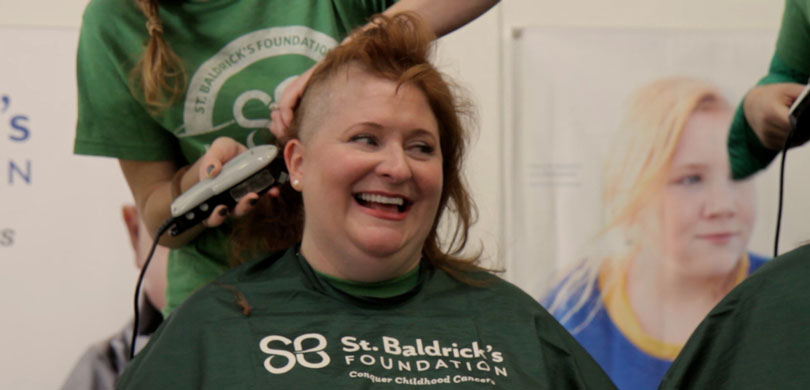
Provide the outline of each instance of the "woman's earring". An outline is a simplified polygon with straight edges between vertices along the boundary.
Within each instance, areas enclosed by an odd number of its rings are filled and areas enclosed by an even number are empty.
[[[292,182],[292,187],[297,190],[299,189],[300,185],[300,180],[296,179],[295,178]]]

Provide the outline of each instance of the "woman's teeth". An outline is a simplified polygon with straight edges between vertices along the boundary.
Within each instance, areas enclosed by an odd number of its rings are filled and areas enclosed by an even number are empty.
[[[378,203],[391,205],[402,206],[406,203],[402,197],[389,197],[377,194],[372,194],[362,193],[360,195],[360,199],[366,202]]]
[[[358,202],[366,207],[377,208],[384,208],[395,207],[398,213],[406,211],[408,202],[402,197],[392,197],[376,194],[362,193],[355,196]]]

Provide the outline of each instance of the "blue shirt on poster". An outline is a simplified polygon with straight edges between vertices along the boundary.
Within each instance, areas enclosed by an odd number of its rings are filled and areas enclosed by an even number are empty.
[[[601,366],[618,388],[626,390],[643,389],[656,389],[682,346],[665,345],[661,342],[649,343],[631,335],[625,335],[610,314],[623,311],[614,307],[616,300],[609,300],[600,305],[601,289],[597,280],[586,303],[563,323],[562,318],[581,296],[573,295],[565,306],[552,313]],[[769,260],[754,254],[749,254],[747,270],[743,276],[749,275]],[[550,305],[557,293],[556,289],[543,302],[546,307]]]

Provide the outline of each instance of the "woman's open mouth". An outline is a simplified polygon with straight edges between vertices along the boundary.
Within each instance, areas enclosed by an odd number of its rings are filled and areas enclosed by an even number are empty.
[[[388,196],[379,194],[365,193],[359,193],[354,195],[355,200],[362,206],[364,207],[391,212],[404,213],[413,203],[406,198],[398,196]]]

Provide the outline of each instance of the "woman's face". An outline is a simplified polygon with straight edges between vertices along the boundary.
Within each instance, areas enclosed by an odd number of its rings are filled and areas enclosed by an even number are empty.
[[[293,180],[299,180],[304,202],[305,218],[302,252],[316,269],[334,276],[361,281],[376,281],[389,279],[406,273],[418,264],[424,242],[434,223],[442,192],[443,175],[438,124],[423,92],[415,86],[407,84],[397,87],[394,82],[367,74],[355,68],[350,68],[347,78],[341,71],[329,84],[327,97],[322,100],[328,107],[312,129],[303,129],[301,141],[293,140],[284,150]]]
[[[666,265],[682,273],[698,276],[721,275],[732,271],[746,249],[754,222],[754,190],[752,181],[732,181],[726,142],[732,114],[728,108],[716,105],[694,112],[687,122],[673,157],[658,207],[660,255],[670,263]]]

